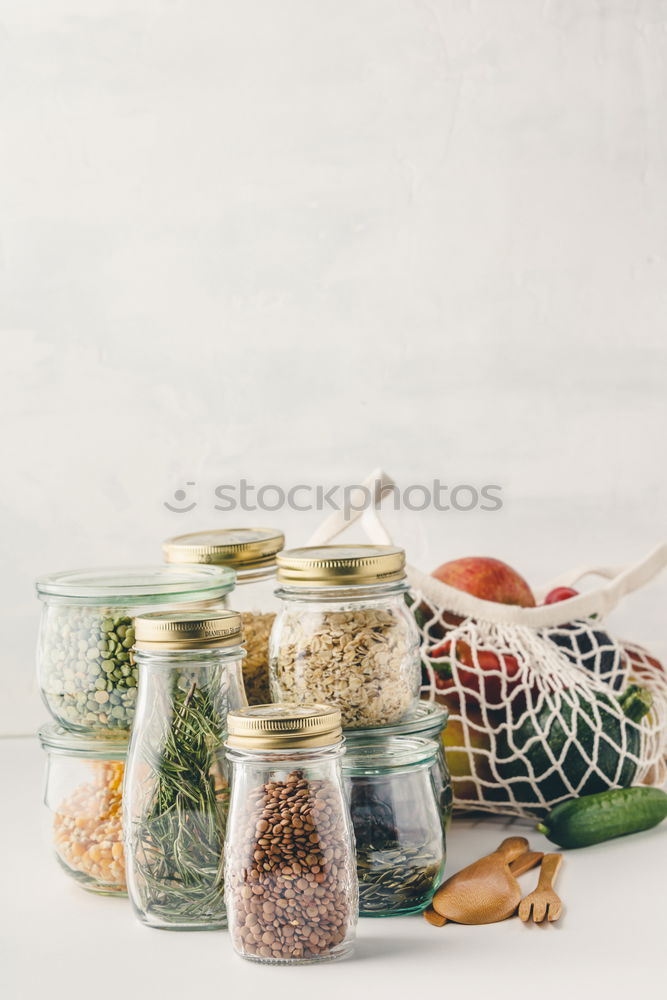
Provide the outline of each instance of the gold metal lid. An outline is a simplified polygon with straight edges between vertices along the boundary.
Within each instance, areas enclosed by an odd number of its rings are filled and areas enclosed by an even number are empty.
[[[252,706],[230,712],[227,717],[228,734],[227,745],[231,748],[254,750],[288,750],[292,748],[314,748],[334,745],[342,739],[341,715],[338,709],[325,704],[299,705],[284,703]]]
[[[284,547],[285,538],[283,532],[270,528],[235,528],[192,533],[173,537],[163,542],[163,551],[167,563],[200,563],[222,565],[233,567],[256,567],[273,564],[277,553]]]
[[[135,650],[204,649],[239,645],[243,639],[241,617],[236,611],[206,611],[181,612],[152,612],[136,616],[134,620],[135,630]]]
[[[277,557],[277,581],[292,585],[325,586],[368,585],[398,581],[405,577],[405,554],[403,549],[397,547],[372,545],[336,546],[331,545],[284,550]]]

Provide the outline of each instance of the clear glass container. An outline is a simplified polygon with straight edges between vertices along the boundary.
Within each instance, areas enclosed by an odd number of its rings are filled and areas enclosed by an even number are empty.
[[[270,701],[268,654],[269,637],[279,603],[275,595],[276,555],[284,547],[284,535],[280,530],[268,528],[241,528],[192,533],[167,540],[162,546],[166,560],[171,563],[186,564],[211,564],[228,566],[236,572],[236,587],[233,598],[234,608],[241,613],[247,655],[243,663],[243,670],[246,693],[250,705],[265,704]]]
[[[352,829],[342,787],[340,765],[343,748],[339,711],[326,706],[274,706],[254,706],[229,716],[228,757],[232,764],[232,796],[226,848],[226,899],[230,933],[235,950],[245,959],[272,964],[300,964],[327,961],[344,957],[352,951],[358,904]]]
[[[386,726],[400,722],[419,702],[420,676],[419,636],[414,618],[405,602],[406,585],[403,550],[380,546],[325,546],[285,551],[278,556],[278,597],[283,601],[271,634],[269,653],[272,700],[297,703],[324,702],[339,707],[344,729]]]
[[[124,798],[124,816],[128,893],[138,918],[151,927],[176,930],[214,929],[226,926],[223,874],[223,850],[229,801],[229,786],[224,746],[227,714],[231,703],[238,707],[237,681],[244,652],[241,643],[240,616],[233,611],[208,613],[159,613],[137,616],[135,656],[140,669],[137,712],[129,748]]]
[[[126,896],[126,886],[122,822],[122,786],[127,750],[127,738],[91,738],[71,732],[52,723],[39,730],[40,743],[47,754],[44,800],[47,811],[47,840],[63,870],[81,887],[101,894]]]
[[[437,745],[430,738],[401,736],[375,737],[365,743],[356,743],[348,747],[343,762],[343,771],[355,835],[360,916],[384,917],[420,911],[428,906],[442,878],[446,854],[445,833],[432,781],[432,772],[437,752]]]
[[[402,722],[384,727],[365,730],[346,730],[346,751],[354,752],[354,746],[390,736],[418,736],[431,739],[436,747],[436,753],[431,770],[431,775],[438,807],[445,830],[449,827],[453,806],[453,795],[451,779],[446,759],[443,741],[443,734],[446,728],[448,719],[448,711],[439,704],[422,700],[414,708]]]
[[[134,617],[144,611],[226,606],[226,596],[234,586],[234,571],[220,567],[171,567],[157,566],[69,571],[42,577],[36,583],[38,595],[43,604],[37,651],[38,680],[43,699],[53,718],[67,729],[92,734],[129,731],[134,716],[137,694],[137,668],[133,658]]]

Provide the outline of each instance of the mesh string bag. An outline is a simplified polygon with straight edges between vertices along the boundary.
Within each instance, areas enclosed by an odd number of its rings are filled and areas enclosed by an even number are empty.
[[[624,596],[649,582],[667,563],[667,546],[662,546],[631,569],[589,568],[569,572],[536,593],[540,600],[554,585],[573,585],[583,576],[594,574],[603,581],[585,593],[557,604],[528,608],[498,604],[473,597],[409,566],[410,602],[420,631],[423,674],[422,697],[442,703],[450,713],[444,737],[448,764],[452,774],[455,810],[478,810],[527,818],[543,816],[555,804],[573,797],[636,784],[662,785],[667,775],[667,676],[661,664],[640,646],[614,638],[605,627],[605,618]],[[376,544],[393,544],[373,506],[360,515],[367,537]],[[354,512],[346,517],[332,515],[311,539],[311,544],[325,544],[356,518]],[[372,489],[377,505],[390,479],[378,470],[363,486]]]

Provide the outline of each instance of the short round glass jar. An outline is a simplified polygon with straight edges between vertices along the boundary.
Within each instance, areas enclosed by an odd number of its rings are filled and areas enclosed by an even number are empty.
[[[229,786],[224,746],[227,716],[230,702],[238,707],[237,681],[243,654],[240,616],[232,611],[181,613],[149,613],[135,618],[136,635],[135,656],[140,669],[137,711],[129,748],[124,796],[124,818],[128,892],[138,919],[152,927],[175,930],[217,929],[226,925],[223,876],[223,851],[229,800]]]
[[[251,707],[229,715],[228,756],[232,764],[232,798],[226,848],[226,901],[230,932],[235,950],[245,959],[272,964],[300,964],[327,961],[345,957],[352,951],[358,904],[352,829],[342,787],[340,764],[343,748],[340,712],[328,706],[271,705]]]
[[[36,583],[37,593],[43,604],[37,651],[38,679],[43,699],[53,718],[67,729],[93,734],[129,731],[134,716],[137,694],[137,670],[133,655],[134,631],[133,619],[138,614],[151,609],[186,609],[195,607],[224,606],[234,583],[234,571],[220,567],[170,567],[158,566],[67,571],[39,578]]]
[[[40,742],[47,755],[44,801],[47,808],[47,839],[60,865],[81,887],[101,894],[126,896],[126,885],[122,823],[122,786],[127,750],[127,738],[92,738],[68,731],[52,723],[43,727],[39,733]]]
[[[279,605],[275,596],[276,556],[284,547],[284,533],[273,528],[236,528],[186,534],[169,539],[162,545],[166,561],[175,564],[212,564],[230,567],[236,572],[236,587],[233,600],[235,609],[241,613],[247,654],[243,664],[244,681],[249,705],[264,704],[270,701],[268,654],[269,635]]]
[[[453,806],[453,796],[451,779],[446,760],[442,739],[448,720],[448,711],[434,702],[420,701],[404,720],[393,725],[365,730],[350,730],[346,732],[346,749],[353,753],[355,746],[380,738],[392,736],[417,736],[431,739],[436,747],[436,753],[431,770],[431,775],[438,807],[445,830],[449,827]]]
[[[347,547],[327,546],[287,550],[278,556],[278,595],[283,602],[270,638],[270,675],[272,700],[297,703],[324,702],[339,707],[344,729],[391,725],[402,720],[419,701],[420,678],[419,637],[415,622],[405,602],[406,583],[404,551],[394,547],[364,545]]]
[[[429,905],[443,874],[446,854],[445,835],[431,777],[437,749],[431,738],[402,736],[376,737],[371,741],[349,745],[343,761],[343,771],[355,835],[360,915],[382,917],[421,911]]]

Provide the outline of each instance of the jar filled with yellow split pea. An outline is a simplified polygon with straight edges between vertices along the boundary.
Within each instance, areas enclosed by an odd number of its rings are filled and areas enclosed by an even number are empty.
[[[241,614],[246,653],[243,665],[243,675],[247,699],[250,705],[265,704],[270,701],[268,654],[269,637],[279,604],[275,596],[276,556],[284,547],[284,534],[277,529],[249,527],[198,532],[172,537],[162,545],[166,562],[173,564],[204,564],[228,567],[236,573],[235,589],[231,601],[235,610]]]
[[[40,729],[40,742],[47,755],[44,801],[47,808],[47,839],[61,867],[83,888],[106,895],[126,895],[126,886],[122,820],[122,788],[128,740],[124,736],[92,737],[65,730],[54,723]]]

